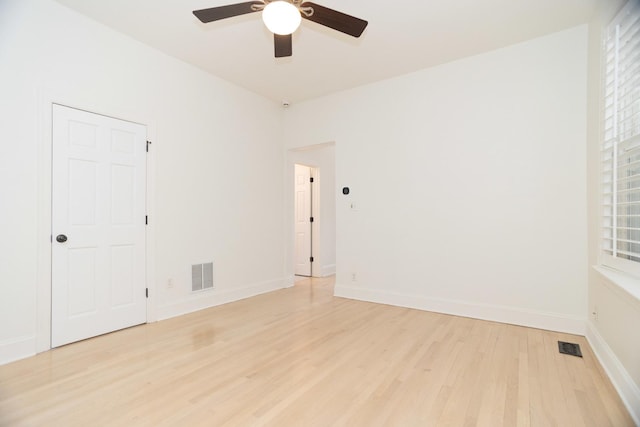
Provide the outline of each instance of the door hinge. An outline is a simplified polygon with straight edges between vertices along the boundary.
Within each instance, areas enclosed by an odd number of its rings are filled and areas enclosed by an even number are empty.
[[[149,152],[149,147],[151,143],[152,145],[152,142],[150,141],[146,141],[146,152]]]
[[[145,216],[145,225],[148,225],[148,216]]]
[[[149,296],[149,291],[147,287],[145,293],[146,298],[150,297]]]
[[[310,222],[313,223],[314,221],[314,217],[310,217]]]
[[[310,177],[310,183],[313,183],[314,182],[314,178],[312,177]]]
[[[310,257],[310,262],[314,262],[314,257]]]

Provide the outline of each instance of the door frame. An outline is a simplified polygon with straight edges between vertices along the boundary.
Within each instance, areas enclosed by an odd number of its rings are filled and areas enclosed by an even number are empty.
[[[36,311],[34,321],[36,325],[35,348],[36,354],[51,349],[51,303],[52,265],[51,261],[52,247],[52,150],[53,103],[97,114],[145,125],[147,129],[147,140],[154,142],[147,155],[146,180],[146,210],[150,220],[145,231],[146,240],[145,244],[146,256],[145,262],[146,276],[145,286],[149,289],[149,297],[147,301],[147,323],[157,321],[157,302],[155,296],[155,229],[154,225],[155,199],[155,171],[156,165],[155,148],[157,143],[155,122],[146,112],[97,103],[94,99],[79,97],[69,97],[64,94],[54,92],[46,88],[38,88],[36,92],[37,118],[36,139],[38,143],[37,172],[37,222],[36,301]]]
[[[324,277],[331,274],[335,274],[335,264],[331,265],[329,270],[326,266],[326,260],[323,256],[323,248],[327,243],[322,240],[323,235],[321,231],[323,220],[320,207],[323,203],[322,199],[323,171],[321,163],[313,160],[314,152],[330,147],[335,147],[334,141],[307,146],[287,149],[286,153],[284,186],[285,184],[285,209],[286,251],[285,270],[288,284],[292,286],[295,281],[295,224],[294,215],[295,209],[294,205],[295,163],[311,167],[314,178],[312,214],[314,218],[312,225],[312,232],[313,236],[312,249],[314,260],[312,267],[312,277]]]

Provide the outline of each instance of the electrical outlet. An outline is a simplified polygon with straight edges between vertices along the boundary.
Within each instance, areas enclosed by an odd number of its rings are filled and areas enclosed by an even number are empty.
[[[171,278],[169,278],[167,282],[167,287],[168,289],[172,289],[174,285],[173,279]]]
[[[592,312],[592,318],[594,321],[598,321],[598,310],[597,306],[594,306]]]
[[[351,279],[351,280],[355,282],[356,280],[357,282],[357,276],[355,272],[353,274],[352,272]]]

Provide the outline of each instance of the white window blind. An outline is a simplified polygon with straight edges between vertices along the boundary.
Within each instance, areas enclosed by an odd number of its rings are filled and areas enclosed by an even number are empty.
[[[633,272],[640,272],[640,0],[630,0],[614,19],[607,29],[604,42],[604,129],[602,150],[603,168],[603,264]]]

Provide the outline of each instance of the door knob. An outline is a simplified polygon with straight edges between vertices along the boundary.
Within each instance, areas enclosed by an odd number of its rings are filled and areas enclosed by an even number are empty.
[[[56,236],[56,241],[60,243],[63,243],[67,241],[67,236],[63,234],[58,234],[60,235]]]

